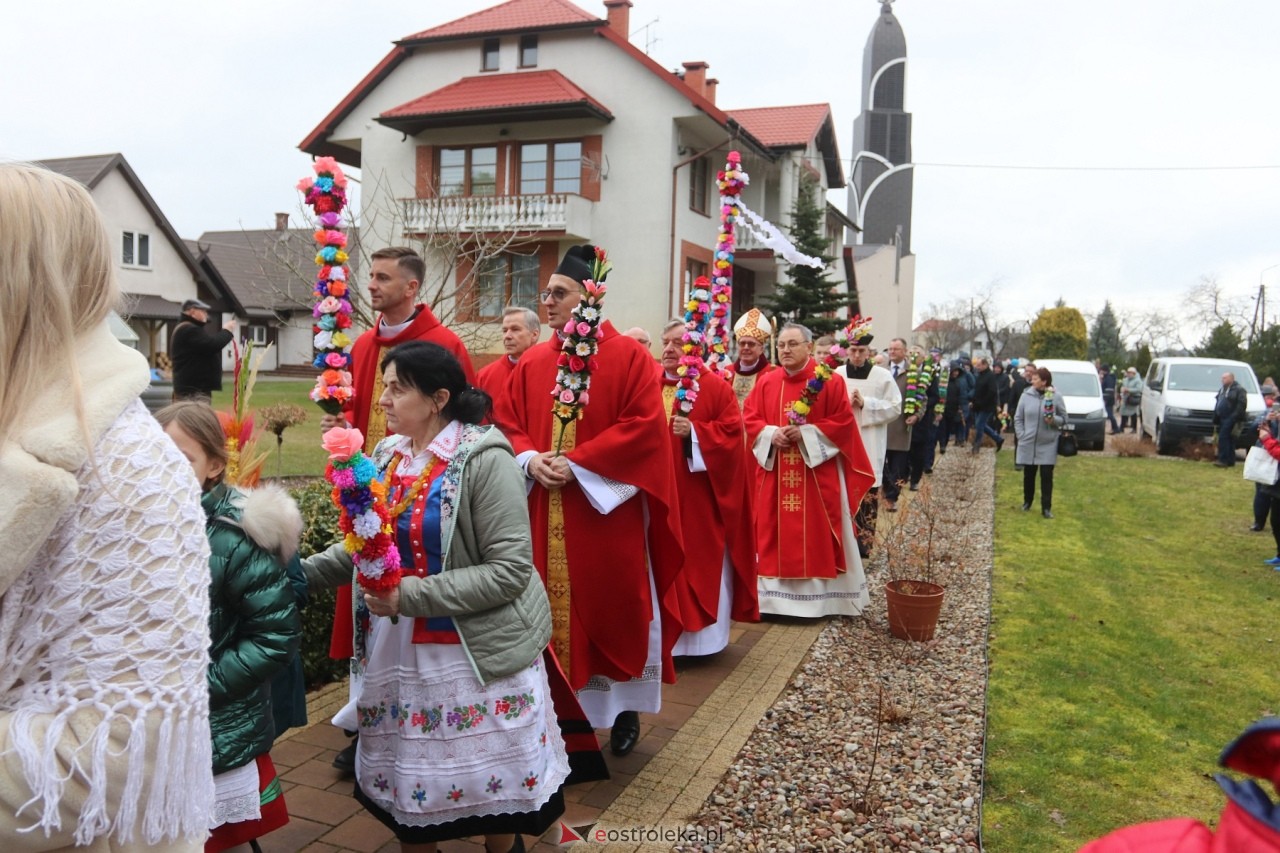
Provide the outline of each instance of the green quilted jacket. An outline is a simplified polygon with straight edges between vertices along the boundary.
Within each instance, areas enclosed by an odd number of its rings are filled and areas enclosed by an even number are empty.
[[[295,554],[302,522],[296,506],[283,488],[265,486],[248,493],[221,484],[203,495],[211,553],[210,663],[208,672],[214,774],[241,767],[270,749],[274,738],[270,682],[298,651],[301,635],[301,622],[294,594],[286,576],[285,565]]]

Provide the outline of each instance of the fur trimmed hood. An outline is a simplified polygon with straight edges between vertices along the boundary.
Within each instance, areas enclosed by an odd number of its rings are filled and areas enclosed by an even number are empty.
[[[85,422],[82,428],[76,412],[72,370],[51,370],[41,394],[29,402],[21,423],[0,448],[0,479],[6,486],[0,493],[0,538],[7,550],[6,559],[0,562],[0,596],[37,555],[80,492],[77,474],[89,460],[92,446],[149,384],[150,376],[145,357],[115,340],[105,320],[101,326],[85,334],[77,343],[73,359],[83,401]]]
[[[283,487],[273,484],[264,484],[245,492],[241,505],[242,525],[246,533],[257,545],[279,557],[282,563],[288,563],[297,552],[304,527],[304,522],[298,505]]]

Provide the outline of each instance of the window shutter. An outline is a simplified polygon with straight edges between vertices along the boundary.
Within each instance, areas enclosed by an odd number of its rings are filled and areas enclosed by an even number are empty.
[[[600,186],[603,170],[602,135],[589,135],[582,138],[582,154],[581,195],[592,201],[600,201]]]
[[[437,183],[434,145],[421,145],[416,147],[415,179],[416,198],[431,198],[435,196],[435,190]]]

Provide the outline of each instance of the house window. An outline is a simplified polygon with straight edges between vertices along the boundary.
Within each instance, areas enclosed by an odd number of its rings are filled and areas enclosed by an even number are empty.
[[[497,148],[491,146],[470,148],[440,148],[439,191],[440,196],[492,196],[496,194]]]
[[[582,142],[578,141],[567,142],[523,144],[520,151],[520,194],[581,193]]]
[[[698,277],[708,275],[709,266],[706,262],[691,258],[686,258],[684,289],[685,295],[692,290],[692,286]]]
[[[495,38],[483,40],[482,51],[482,71],[496,71],[499,67],[499,40]]]
[[[519,66],[523,68],[536,67],[538,59],[538,40],[536,35],[525,35],[520,38],[519,51]]]
[[[537,294],[539,287],[539,259],[537,255],[519,254],[504,254],[487,258],[478,265],[475,278],[475,295],[474,306],[475,320],[499,319],[507,306],[527,307],[535,311],[539,308]]]
[[[122,263],[127,266],[150,267],[149,234],[134,232],[123,232],[122,239]]]
[[[256,346],[266,346],[268,343],[268,328],[264,325],[249,325],[245,331],[245,339],[250,341]]]
[[[690,191],[689,204],[691,209],[703,214],[707,214],[708,204],[708,188],[709,184],[708,175],[708,161],[703,157],[693,161],[690,165]]]

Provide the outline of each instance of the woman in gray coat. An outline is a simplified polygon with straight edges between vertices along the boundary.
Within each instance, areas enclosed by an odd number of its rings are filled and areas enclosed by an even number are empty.
[[[1014,419],[1017,439],[1015,462],[1023,467],[1024,479],[1024,496],[1023,511],[1029,511],[1035,495],[1036,473],[1040,472],[1042,516],[1053,519],[1052,506],[1053,473],[1057,458],[1058,439],[1062,428],[1066,423],[1066,413],[1060,398],[1053,393],[1051,372],[1042,366],[1030,374],[1031,386],[1025,390],[1020,398]]]
[[[335,716],[335,724],[358,731],[356,800],[395,833],[405,851],[432,851],[438,841],[484,834],[489,853],[523,850],[520,834],[541,835],[564,810],[560,787],[570,772],[541,657],[551,633],[550,611],[543,585],[533,565],[524,480],[507,441],[495,427],[480,426],[491,405],[487,394],[468,385],[458,361],[441,346],[414,340],[391,349],[382,360],[384,390],[379,399],[392,435],[378,444],[372,459],[381,476],[403,573],[398,587],[356,596],[352,701]],[[304,562],[310,587],[352,582],[352,559],[341,543]],[[354,535],[373,536],[361,515],[350,528]]]

